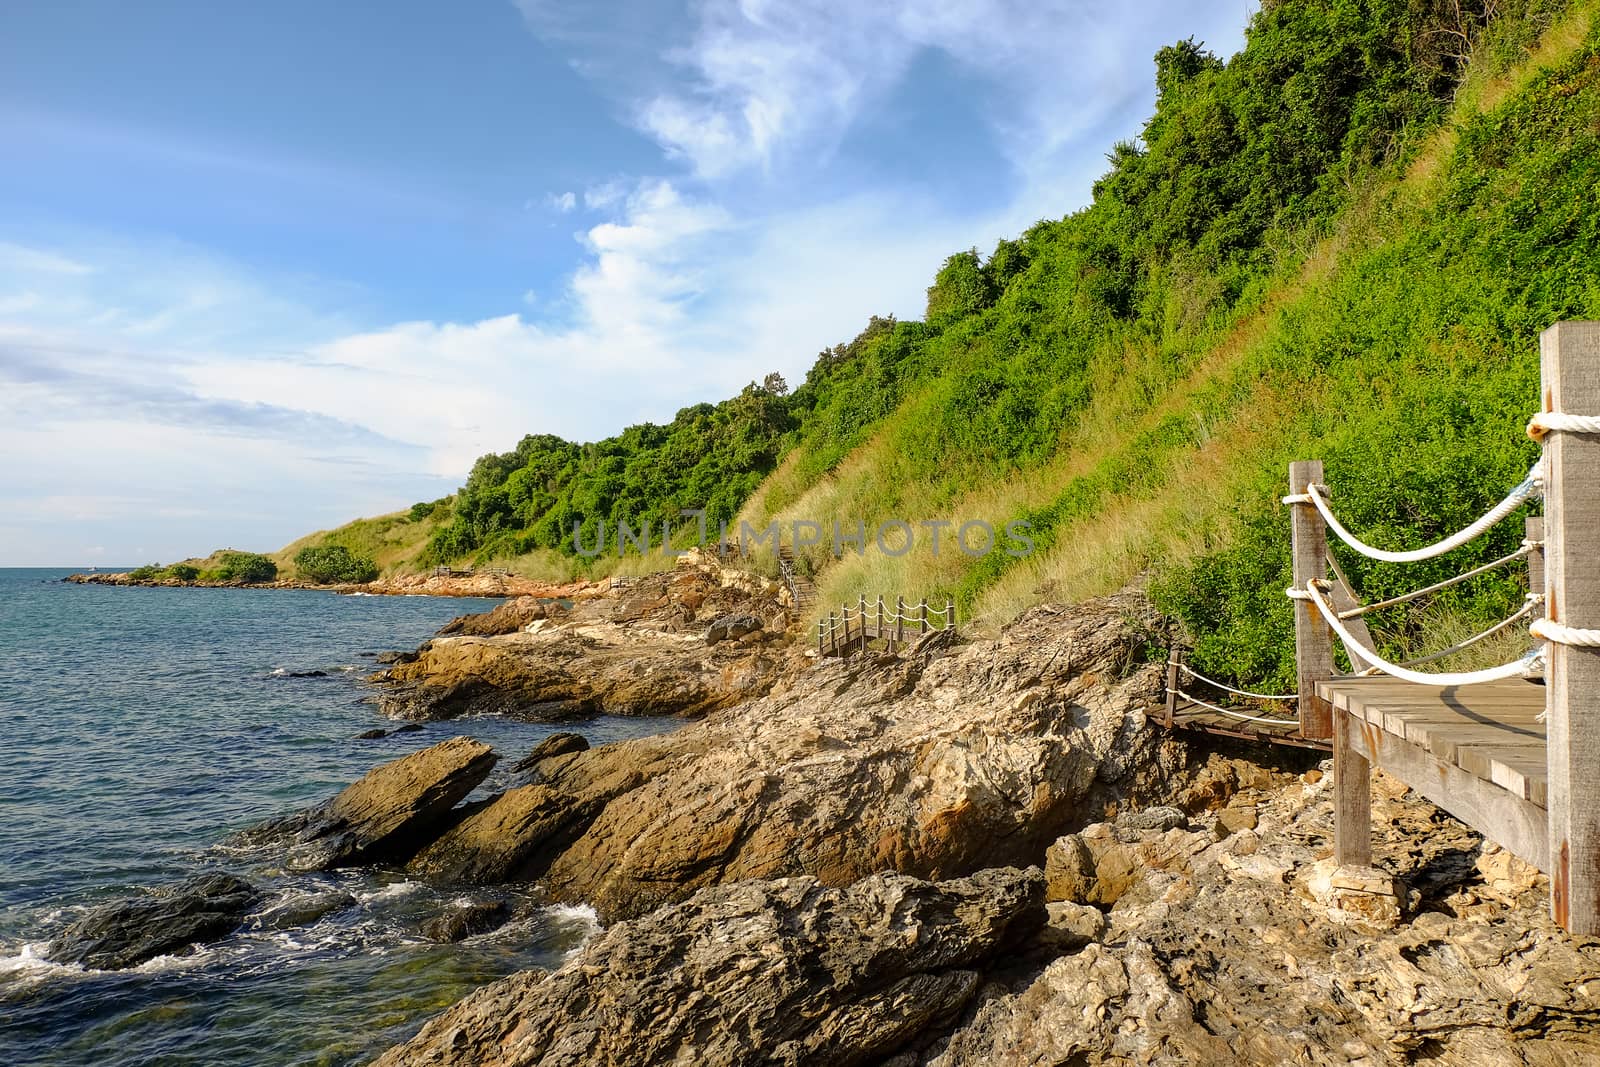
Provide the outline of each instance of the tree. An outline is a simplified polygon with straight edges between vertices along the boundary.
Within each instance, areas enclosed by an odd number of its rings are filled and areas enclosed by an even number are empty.
[[[780,397],[786,396],[789,392],[789,387],[784,377],[779,372],[775,371],[766,375],[762,382],[762,387],[767,393]]]

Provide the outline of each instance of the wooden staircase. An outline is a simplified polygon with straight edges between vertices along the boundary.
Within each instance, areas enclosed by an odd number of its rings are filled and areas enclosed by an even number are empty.
[[[795,565],[792,548],[788,546],[780,544],[777,551],[778,561],[781,576],[791,595],[793,602],[793,612],[796,617],[803,617],[816,601],[817,596],[815,587],[809,578],[799,573]]]

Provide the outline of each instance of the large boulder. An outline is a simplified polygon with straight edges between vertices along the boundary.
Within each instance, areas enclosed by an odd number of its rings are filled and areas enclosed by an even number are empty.
[[[485,884],[525,879],[548,863],[552,851],[566,845],[584,829],[603,803],[599,798],[577,798],[542,785],[530,785],[508,790],[452,826],[410,860],[410,870],[441,880]]]
[[[147,895],[99,906],[69,926],[49,944],[46,954],[53,961],[100,969],[117,969],[135,966],[158,956],[184,954],[195,946],[225,937],[239,926],[247,912],[262,898],[258,890],[248,882],[227,874],[217,873],[200,876]]]
[[[494,636],[518,632],[534,621],[545,619],[550,612],[547,602],[535,596],[524,596],[504,601],[488,612],[459,616],[448,623],[437,632],[439,636],[461,635],[476,636]],[[559,613],[563,610],[557,603],[555,610]]]
[[[556,972],[522,972],[473,993],[378,1060],[380,1065],[419,1065],[585,1067],[595,1064],[674,1065],[813,1064],[840,1067],[879,1061],[951,1022],[977,990],[984,965],[1040,928],[1045,918],[1042,875],[1036,870],[996,869],[939,884],[882,873],[845,888],[827,888],[811,878],[747,882],[702,891],[687,901],[611,928]]]
[[[490,746],[466,737],[456,737],[379,766],[324,804],[284,818],[269,821],[241,835],[246,842],[262,842],[288,836],[291,840],[288,865],[297,870],[325,869],[369,863],[402,862],[423,846],[448,822],[453,808],[485,779],[497,758]]]

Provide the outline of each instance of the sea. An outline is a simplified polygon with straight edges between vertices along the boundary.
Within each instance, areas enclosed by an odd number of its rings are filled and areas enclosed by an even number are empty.
[[[422,731],[360,741],[357,733],[398,724],[380,717],[365,678],[382,650],[413,648],[455,615],[492,608],[493,600],[340,595],[320,591],[117,587],[62,583],[68,571],[0,568],[0,1065],[356,1064],[414,1033],[426,1019],[474,988],[520,969],[555,967],[597,929],[588,909],[543,904],[534,885],[507,889],[514,919],[501,929],[454,944],[431,943],[420,928],[444,907],[490,894],[425,884],[388,869],[290,875],[279,869],[280,854],[234,848],[228,839],[244,826],[324,800],[378,764],[457,735],[493,744],[505,769],[555,729],[576,730],[597,743],[666,730],[673,721],[606,717],[556,727],[489,716],[426,724]],[[349,902],[305,926],[254,919],[222,942],[123,971],[97,971],[52,963],[45,953],[51,937],[92,906],[220,869],[265,887],[271,906],[287,907],[334,891]],[[478,792],[494,790],[499,768]]]

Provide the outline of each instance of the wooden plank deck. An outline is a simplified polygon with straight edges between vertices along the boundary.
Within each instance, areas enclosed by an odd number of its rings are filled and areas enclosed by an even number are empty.
[[[1548,852],[1545,827],[1548,802],[1545,724],[1537,720],[1545,708],[1545,687],[1519,679],[1459,687],[1423,686],[1384,677],[1338,677],[1316,684],[1317,695],[1361,727],[1352,732],[1352,741],[1365,757],[1514,852],[1547,870]]]
[[[1283,726],[1278,724],[1250,722],[1219,714],[1192,704],[1180,702],[1173,717],[1173,728],[1264,743],[1276,744],[1330,751],[1330,741],[1305,738],[1300,734],[1298,725]],[[1161,712],[1152,710],[1151,715],[1157,722],[1161,721]],[[1255,713],[1266,717],[1270,714],[1259,709],[1251,709]]]

